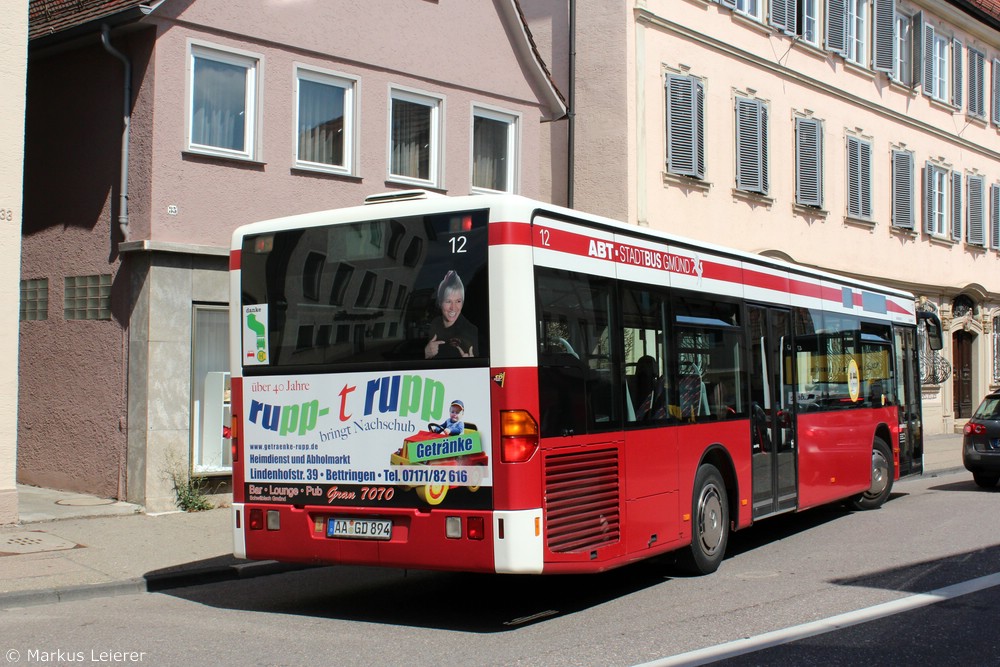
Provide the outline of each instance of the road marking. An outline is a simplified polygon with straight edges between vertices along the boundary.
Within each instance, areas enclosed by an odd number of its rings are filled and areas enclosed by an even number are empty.
[[[1000,573],[996,573],[931,591],[927,593],[913,595],[870,607],[799,625],[774,631],[641,664],[634,667],[691,667],[746,654],[890,616],[983,590],[1000,585]]]

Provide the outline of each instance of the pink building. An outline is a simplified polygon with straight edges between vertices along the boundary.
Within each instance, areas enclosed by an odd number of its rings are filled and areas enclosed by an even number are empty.
[[[222,437],[227,346],[228,248],[231,231],[241,223],[283,215],[356,204],[374,192],[421,188],[448,194],[505,190],[548,200],[552,178],[538,158],[544,122],[564,117],[565,106],[536,51],[517,0],[449,3],[426,0],[395,0],[267,2],[203,0],[31,0],[26,127],[18,463],[18,482],[126,499],[156,511],[174,508],[174,480],[204,474],[226,490],[229,451]]]
[[[940,314],[948,339],[940,355],[927,350],[923,381],[924,427],[927,434],[949,432],[962,425],[985,393],[1000,386],[1000,8],[988,0],[638,0],[616,3],[603,0],[545,0],[524,5],[530,27],[570,108],[569,122],[546,127],[552,155],[542,161],[567,170],[553,175],[553,191],[575,208],[893,286],[915,293],[918,307]]]

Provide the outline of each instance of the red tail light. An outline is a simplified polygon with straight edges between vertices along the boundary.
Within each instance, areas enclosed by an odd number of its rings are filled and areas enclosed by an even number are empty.
[[[501,440],[501,461],[505,463],[515,463],[524,462],[530,459],[538,447],[538,425],[527,411],[521,410],[513,410],[511,411],[501,411],[501,426],[500,430]]]
[[[984,435],[986,432],[986,428],[984,425],[977,423],[970,422],[965,425],[963,430],[966,435]]]
[[[478,516],[468,517],[467,528],[467,537],[471,540],[483,540],[485,535],[484,518]]]
[[[249,513],[249,521],[248,525],[251,530],[262,530],[264,527],[264,517],[263,510],[258,508],[259,509],[251,509]]]

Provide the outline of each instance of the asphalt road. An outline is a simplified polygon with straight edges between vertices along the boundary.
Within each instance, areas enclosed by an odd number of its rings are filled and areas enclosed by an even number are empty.
[[[194,586],[162,593],[85,600],[0,612],[0,664],[217,665],[583,665],[696,664],[719,658],[726,665],[925,665],[984,664],[997,660],[1000,599],[1000,490],[982,491],[965,472],[900,482],[888,504],[874,512],[851,512],[835,506],[775,519],[734,535],[722,569],[709,577],[680,578],[666,559],[649,561],[602,575],[537,578],[401,571],[346,567],[317,568],[251,579]],[[858,612],[873,609],[887,611],[866,621]]]

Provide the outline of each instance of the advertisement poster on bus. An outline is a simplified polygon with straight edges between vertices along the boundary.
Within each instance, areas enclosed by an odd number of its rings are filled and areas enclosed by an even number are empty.
[[[492,501],[489,390],[489,368],[428,371],[249,377],[243,379],[244,496],[248,502],[306,505],[412,507],[430,506],[475,509],[488,508]]]

